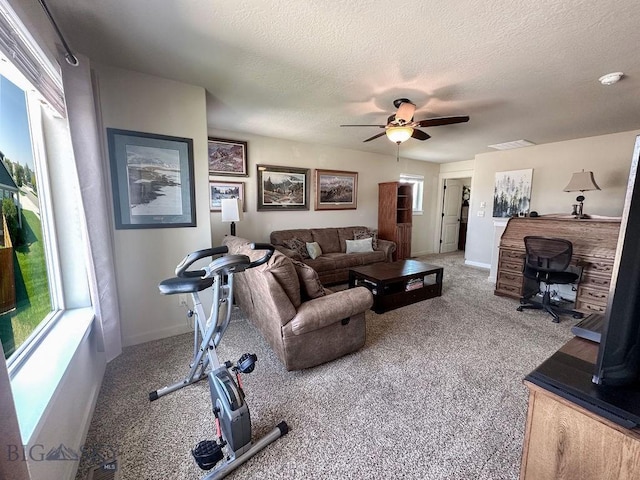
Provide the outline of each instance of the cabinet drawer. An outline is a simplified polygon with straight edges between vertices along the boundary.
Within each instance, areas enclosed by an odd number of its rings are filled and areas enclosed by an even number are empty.
[[[594,303],[603,305],[607,306],[606,305],[608,297],[608,290],[589,288],[585,288],[582,283],[577,293],[577,298],[582,301],[589,303]]]
[[[500,271],[498,275],[497,284],[505,284],[514,285],[519,287],[522,285],[523,277],[521,274],[507,271]]]
[[[502,260],[499,265],[499,271],[509,271],[513,273],[521,273],[523,269],[524,260],[508,259],[506,260]]]
[[[575,308],[577,310],[586,313],[605,313],[606,309],[606,305],[597,304],[583,301],[581,298],[576,299]]]
[[[522,261],[524,260],[525,255],[524,251],[504,249],[501,249],[500,252],[500,257],[499,255],[500,260],[512,259]]]
[[[607,276],[593,275],[589,273],[583,273],[580,284],[585,287],[590,287],[598,289],[604,289],[608,291],[610,284],[611,277]]]
[[[590,274],[603,274],[611,276],[613,269],[613,261],[609,262],[610,261],[595,261],[589,260],[585,268],[585,274],[589,275]]]
[[[515,298],[520,298],[522,294],[522,287],[521,282],[519,285],[515,285],[507,283],[498,282],[496,285],[496,289],[494,294],[499,295],[503,295]]]

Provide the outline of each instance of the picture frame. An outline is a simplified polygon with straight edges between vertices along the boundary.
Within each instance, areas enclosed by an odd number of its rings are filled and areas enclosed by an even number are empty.
[[[357,199],[358,173],[348,171],[315,169],[315,210],[338,210],[357,209]]]
[[[196,226],[193,139],[149,133],[107,128],[107,134],[116,229],[169,228],[189,227]]]
[[[208,154],[209,176],[248,176],[248,172],[247,168],[248,162],[248,153],[247,142],[220,138],[208,137]]]
[[[495,173],[495,178],[493,202],[493,218],[505,218],[523,216],[528,215],[530,206],[533,169],[524,169],[520,170],[504,171]]]
[[[309,182],[310,170],[305,168],[289,167],[266,165],[257,165],[257,177],[258,187],[257,210],[261,211],[278,210],[282,211],[291,210],[309,210]]]
[[[247,210],[246,209],[244,198],[244,182],[234,182],[210,181],[209,195],[210,207],[211,212],[221,212],[221,200],[231,198],[239,198],[241,203],[243,212]]]

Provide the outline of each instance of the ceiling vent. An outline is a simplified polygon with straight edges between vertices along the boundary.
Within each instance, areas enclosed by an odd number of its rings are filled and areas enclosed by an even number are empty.
[[[534,145],[536,144],[527,140],[522,139],[520,140],[506,142],[498,144],[488,145],[488,147],[498,150],[506,150],[520,148]]]

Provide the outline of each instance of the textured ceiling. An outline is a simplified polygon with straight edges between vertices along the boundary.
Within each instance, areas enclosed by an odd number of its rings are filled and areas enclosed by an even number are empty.
[[[400,156],[436,162],[466,160],[488,150],[487,145],[525,138],[538,144],[640,128],[640,9],[636,0],[581,1],[577,0],[468,0],[395,1],[361,0],[174,0],[46,0],[72,48],[99,62],[203,86],[208,91],[208,119],[209,127],[395,155],[396,146],[383,137],[365,144],[361,141],[381,131],[375,128],[339,128],[342,123],[382,124],[394,110],[393,99],[406,96],[417,105],[415,119],[453,115],[470,115],[469,123],[425,129],[433,138],[423,142],[412,139],[401,145]],[[626,76],[615,86],[605,87],[596,81],[602,74],[622,70]]]

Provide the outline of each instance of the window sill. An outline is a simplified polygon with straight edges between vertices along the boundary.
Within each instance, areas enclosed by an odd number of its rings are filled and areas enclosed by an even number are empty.
[[[10,367],[9,372],[16,411],[23,442],[27,444],[35,431],[67,370],[79,346],[88,338],[94,318],[93,309],[88,307],[63,311],[55,321],[45,336],[31,352],[26,353],[26,358],[17,365]]]

